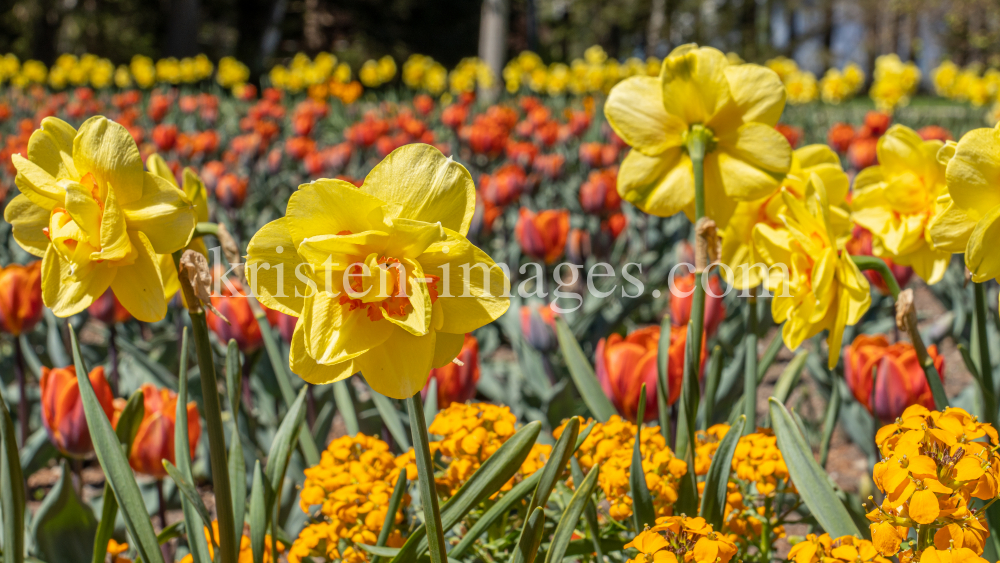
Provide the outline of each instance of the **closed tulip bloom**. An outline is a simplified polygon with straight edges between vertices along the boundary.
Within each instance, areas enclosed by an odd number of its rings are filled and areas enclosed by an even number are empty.
[[[670,305],[671,325],[686,327],[689,321],[693,299],[694,284],[696,277],[693,272],[683,276],[675,276],[671,290]],[[714,276],[710,276],[706,290],[704,324],[705,336],[711,337],[725,317],[726,312],[723,300],[723,289],[720,280]]]
[[[875,165],[879,162],[877,153],[878,139],[874,137],[858,137],[851,142],[847,152],[847,157],[852,167],[856,170],[862,170]]]
[[[896,420],[909,405],[919,404],[929,409],[934,409],[933,395],[913,347],[910,343],[900,342],[890,345],[884,335],[859,335],[849,348],[844,350],[845,379],[855,398],[883,423]],[[939,374],[944,373],[944,357],[938,354],[936,346],[931,344],[927,349]]]
[[[262,342],[260,327],[248,302],[247,292],[241,287],[236,288],[243,294],[234,294],[224,282],[221,286],[220,294],[211,296],[212,305],[226,320],[211,312],[207,316],[208,325],[222,343],[226,343],[231,339],[236,341],[239,348],[245,355],[251,353],[259,348]]]
[[[569,212],[565,210],[545,210],[537,213],[521,207],[518,221],[515,228],[515,234],[524,253],[533,258],[540,259],[549,264],[554,263],[564,252],[569,229]]]
[[[913,130],[901,125],[895,125],[878,141],[877,149],[879,165],[869,167],[860,172],[855,179],[851,205],[855,222],[869,230],[879,243],[877,247],[896,263],[912,267],[915,273],[929,284],[937,283],[943,277],[952,253],[935,249],[927,226],[939,208],[938,197],[945,192],[945,166],[937,161],[936,156],[943,143],[937,140],[925,141]]]
[[[557,344],[555,320],[555,313],[549,304],[538,304],[536,305],[525,305],[521,307],[519,312],[522,335],[528,344],[537,350],[544,352],[553,350]]]
[[[456,359],[461,361],[462,365],[452,362],[441,367],[432,369],[429,376],[428,382],[423,391],[424,399],[428,391],[430,379],[435,379],[437,383],[437,405],[440,410],[454,403],[464,403],[474,398],[476,394],[476,388],[480,375],[480,370],[478,352],[478,341],[472,335],[466,334],[463,346]]]
[[[829,367],[833,370],[839,358],[843,332],[846,326],[856,324],[871,305],[870,287],[866,279],[839,243],[831,222],[825,187],[817,174],[812,174],[802,201],[785,191],[781,194],[789,211],[783,217],[786,229],[778,229],[761,222],[754,229],[754,244],[764,263],[770,266],[785,265],[788,277],[774,267],[766,281],[768,289],[775,293],[772,303],[772,314],[776,322],[783,323],[782,337],[788,349],[795,350],[806,340],[824,330],[828,330]]]
[[[42,261],[33,261],[27,265],[11,264],[6,267],[0,268],[0,330],[16,336],[32,330],[42,316],[43,312],[41,279]]]
[[[162,463],[164,459],[176,464],[174,436],[176,413],[177,393],[167,389],[159,389],[150,384],[144,384],[141,389],[144,399],[145,412],[133,442],[129,463],[136,472],[159,478],[166,477],[166,472]],[[194,456],[201,433],[201,423],[195,402],[191,401],[187,404],[188,436],[191,457]]]
[[[827,140],[828,144],[838,153],[843,154],[847,152],[855,138],[855,132],[854,127],[846,123],[836,123],[829,128]]]
[[[239,177],[233,174],[224,174],[218,181],[215,188],[216,199],[220,205],[227,209],[236,209],[242,206],[246,198],[247,193],[248,179]]]
[[[43,367],[40,380],[42,421],[50,440],[62,454],[74,457],[83,457],[94,451],[80,395],[75,367],[70,367],[53,369]],[[91,370],[88,376],[101,407],[110,421],[113,413],[113,395],[101,365]]]
[[[28,140],[27,158],[16,154],[11,158],[18,171],[15,182],[21,192],[5,209],[5,219],[13,225],[13,237],[27,252],[43,258],[42,273],[43,302],[58,316],[67,317],[85,309],[110,287],[124,307],[140,321],[155,322],[165,317],[168,297],[160,265],[161,257],[185,247],[191,239],[196,221],[192,201],[171,183],[144,170],[137,145],[123,126],[99,116],[88,119],[77,131],[63,121],[49,116]]]
[[[786,91],[778,75],[768,68],[751,64],[730,65],[725,54],[717,49],[690,44],[678,47],[664,60],[659,77],[633,76],[618,83],[611,91],[604,108],[605,114],[614,131],[632,148],[621,165],[618,177],[618,189],[623,198],[649,214],[668,217],[682,210],[693,221],[695,206],[693,165],[685,149],[686,138],[696,126],[707,128],[711,136],[704,162],[704,198],[706,214],[724,229],[735,210],[737,201],[751,201],[775,192],[791,163],[791,147],[783,135],[774,128],[784,108]]]
[[[509,306],[506,275],[490,258],[466,239],[475,209],[475,185],[466,169],[430,145],[412,144],[397,149],[371,171],[359,188],[342,180],[320,180],[300,187],[290,197],[285,217],[266,224],[249,243],[246,274],[259,299],[266,306],[299,318],[291,343],[290,369],[311,384],[340,381],[359,371],[376,391],[393,398],[407,399],[423,389],[430,369],[446,365],[460,352],[467,333],[500,317]]]

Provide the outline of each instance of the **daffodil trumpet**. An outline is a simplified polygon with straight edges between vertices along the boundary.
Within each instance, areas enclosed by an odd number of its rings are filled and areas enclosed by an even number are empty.
[[[919,332],[914,319],[905,320],[905,329],[916,351],[918,360],[922,368],[933,395],[936,409],[943,410],[948,407],[948,400],[942,384],[941,377],[930,356]],[[901,290],[896,280],[885,261],[878,257],[866,256],[851,256],[851,259],[858,268],[863,271],[867,270],[876,271],[881,276],[898,308],[901,304]],[[912,309],[912,300],[907,298],[908,304],[904,302],[903,306]],[[897,322],[899,322],[901,314],[897,312]]]

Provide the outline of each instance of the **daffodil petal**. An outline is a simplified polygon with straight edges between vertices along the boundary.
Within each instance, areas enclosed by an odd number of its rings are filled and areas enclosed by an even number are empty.
[[[60,257],[54,246],[50,244],[43,258],[42,271],[42,290],[43,302],[57,317],[68,317],[83,311],[107,290],[116,274],[117,269],[104,264],[98,264],[89,270],[87,276],[78,277],[73,275],[70,263]]]
[[[49,225],[50,211],[36,204],[24,195],[20,193],[10,201],[4,211],[4,219],[13,226],[13,237],[24,250],[37,257],[44,257],[50,244],[49,240],[44,231]]]
[[[679,117],[666,113],[663,102],[661,81],[655,77],[645,76],[632,76],[619,83],[611,90],[604,107],[604,112],[610,125],[623,140],[635,149],[649,156],[657,156],[669,148],[678,147],[683,143],[683,134],[688,127]]]
[[[445,366],[458,356],[465,341],[465,334],[454,334],[437,331],[436,336],[434,355],[432,362],[432,367],[437,368]]]
[[[92,259],[115,260],[120,260],[132,253],[132,245],[126,230],[126,222],[124,214],[117,200],[117,193],[113,190],[109,190],[104,201],[104,208],[101,217],[99,242],[101,251],[92,255]]]
[[[126,205],[121,198],[121,191],[112,185],[129,229],[143,232],[158,254],[168,254],[185,247],[191,239],[196,222],[193,204],[180,189],[161,178],[149,173],[143,172],[140,196]]]
[[[948,194],[944,194],[937,199],[937,206],[941,211],[934,217],[928,225],[928,232],[933,245],[938,250],[951,253],[965,253],[969,238],[976,226],[976,221],[971,219],[962,208],[956,205]]]
[[[354,360],[354,366],[359,369],[367,382],[374,390],[390,398],[405,399],[413,396],[425,386],[433,363],[437,332],[433,331],[424,336],[415,336],[397,327],[393,327],[389,337]]]
[[[966,265],[972,275],[973,281],[978,282],[986,281],[992,278],[1000,277],[1000,253],[996,252],[997,245],[1000,240],[1000,207],[997,207],[980,220],[971,234],[968,241],[965,256]]]
[[[167,303],[162,285],[162,279],[159,267],[159,259],[146,235],[140,232],[129,231],[129,238],[137,253],[136,259],[131,265],[118,267],[111,287],[122,306],[138,320],[145,322],[156,322],[166,317]]]
[[[445,228],[439,223],[427,223],[415,220],[399,217],[391,219],[393,236],[387,246],[386,251],[389,255],[399,258],[415,258],[422,254],[432,243],[441,242],[447,239]]]
[[[350,183],[342,180],[321,179],[311,183],[303,185],[290,196],[286,211],[287,226],[296,247],[305,239],[315,236],[346,233],[358,233],[371,230],[373,226],[369,220],[370,214],[384,205],[384,202],[360,190]]]
[[[350,304],[340,304],[340,298],[325,292],[320,292],[305,298],[299,324],[303,325],[304,335],[309,356],[321,364],[332,365],[356,358],[370,349],[385,341],[394,330],[394,325],[381,319],[372,321],[365,308],[352,309]]]
[[[91,172],[104,190],[107,183],[116,190],[120,204],[125,208],[142,197],[144,190],[144,175],[143,164],[135,141],[125,127],[102,116],[94,116],[84,122],[78,131],[73,143],[73,158],[77,171],[81,176]]]
[[[161,277],[161,282],[165,299],[168,303],[181,289],[177,270],[173,260],[173,256],[169,254],[161,254],[157,256],[157,260]]]
[[[410,305],[407,309],[405,315],[401,317],[397,316],[382,308],[383,318],[393,324],[417,336],[423,336],[431,329],[432,307],[432,302],[423,271],[418,262],[408,259],[403,259],[407,272],[407,293]]]
[[[305,297],[314,293],[317,288],[308,286],[310,267],[297,252],[290,233],[287,218],[281,218],[266,224],[254,234],[248,245],[248,255],[245,266],[245,274],[250,286],[256,293],[255,297],[267,307],[298,317],[303,309]]]
[[[196,219],[199,222],[205,222],[209,221],[208,198],[206,187],[198,175],[190,168],[186,167],[183,171],[183,181],[182,190],[195,207]]]
[[[290,345],[289,366],[293,373],[309,383],[314,384],[326,384],[347,379],[355,372],[353,361],[349,360],[331,365],[320,364],[308,354],[306,343],[303,323],[297,323]]]
[[[729,66],[725,54],[713,47],[700,47],[666,58],[661,69],[662,96],[667,113],[677,116],[687,124],[708,123],[714,115],[730,101],[730,87],[724,70]]]
[[[148,172],[167,181],[176,187],[180,187],[172,171],[166,161],[158,153],[154,153],[146,158],[146,167]]]
[[[994,129],[982,128],[973,130],[963,135],[956,148],[953,158],[947,163],[946,174],[948,189],[953,201],[974,219],[978,220],[994,209],[1000,206],[1000,158],[996,158],[1000,151],[1000,130]]]
[[[744,122],[756,122],[772,127],[778,122],[785,104],[786,90],[777,73],[766,67],[754,64],[729,65],[724,72],[728,81],[733,104]]]
[[[83,232],[92,245],[100,247],[101,231],[102,211],[100,203],[96,200],[90,190],[77,183],[70,183],[66,188],[65,208],[75,222]]]
[[[668,217],[689,208],[693,216],[694,194],[694,181],[691,161],[681,149],[671,149],[656,157],[649,157],[636,150],[630,150],[620,167],[617,182],[617,188],[621,197],[647,213],[662,217]]]
[[[71,125],[60,119],[50,116],[42,120],[40,128],[34,131],[29,139],[27,150],[28,158],[52,177],[74,179],[80,178],[72,161],[73,145],[77,132]]]
[[[49,210],[64,203],[65,188],[56,181],[58,180],[36,164],[18,154],[13,154],[11,160],[17,171],[15,178],[15,184],[21,193],[37,205]]]

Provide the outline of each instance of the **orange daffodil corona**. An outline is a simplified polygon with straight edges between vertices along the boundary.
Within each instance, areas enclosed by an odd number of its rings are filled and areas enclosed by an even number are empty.
[[[828,329],[829,368],[833,369],[839,358],[845,326],[856,324],[871,304],[869,283],[839,242],[831,220],[831,212],[824,183],[817,174],[811,174],[801,200],[785,187],[781,195],[788,212],[779,215],[784,227],[777,228],[765,222],[758,223],[753,230],[753,246],[767,266],[785,266],[787,274],[778,267],[771,268],[765,283],[775,295],[772,301],[772,315],[777,323],[783,322],[782,337],[788,348],[795,351],[806,339]]]
[[[492,259],[465,239],[475,207],[475,188],[468,170],[429,145],[411,144],[393,151],[368,174],[360,188],[341,180],[322,179],[302,186],[290,197],[285,217],[266,224],[249,242],[246,274],[263,305],[299,318],[291,343],[290,368],[309,383],[326,383],[341,380],[360,370],[373,389],[389,397],[405,399],[422,390],[430,370],[450,362],[461,350],[465,334],[500,317],[509,306],[507,277]]]
[[[189,244],[197,221],[193,204],[183,191],[161,178],[144,170],[136,143],[124,127],[97,115],[84,122],[78,130],[58,118],[47,117],[29,139],[26,157],[16,154],[11,158],[17,171],[15,182],[21,193],[6,207],[4,219],[12,224],[14,238],[25,251],[43,258],[42,281],[44,303],[58,316],[66,317],[82,311],[110,287],[121,304],[138,320],[156,322],[166,315],[167,300],[176,290],[161,264],[170,259],[169,254]]]
[[[945,192],[945,168],[936,158],[943,144],[940,140],[923,140],[913,129],[896,124],[879,139],[876,150],[879,164],[862,170],[856,177],[851,205],[855,222],[872,232],[877,247],[881,247],[880,255],[889,257],[895,263],[911,266],[916,274],[930,284],[937,283],[943,276],[951,257],[951,252],[937,249],[928,226],[941,207],[939,196]]]
[[[605,114],[614,131],[632,147],[618,171],[618,190],[623,198],[650,214],[667,217],[683,210],[691,220],[695,219],[695,182],[692,161],[687,150],[694,135],[707,145],[704,160],[704,201],[706,214],[723,229],[736,209],[736,202],[757,200],[776,191],[791,165],[791,148],[786,139],[774,128],[784,108],[785,89],[775,71],[758,65],[729,63],[725,54],[713,48],[689,44],[677,48],[664,60],[659,77],[635,76],[622,81],[612,89],[605,105]]]

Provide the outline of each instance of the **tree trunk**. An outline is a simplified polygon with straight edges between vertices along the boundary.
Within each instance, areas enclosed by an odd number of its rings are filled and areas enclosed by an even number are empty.
[[[650,20],[647,29],[647,38],[646,53],[647,57],[657,55],[657,48],[661,41],[661,35],[666,19],[666,0],[651,0]]]
[[[835,0],[825,0],[825,9],[823,35],[824,52],[823,54],[825,67],[829,67],[834,65],[834,59],[832,50],[834,26],[834,4]]]
[[[168,18],[168,27],[164,47],[164,55],[180,58],[194,56],[201,52],[198,43],[198,32],[200,25],[200,0],[173,0],[169,3]]]
[[[509,5],[508,0],[483,0],[482,5],[479,44],[479,56],[493,72],[496,79],[496,83],[493,88],[481,90],[480,94],[488,103],[492,103],[498,96],[502,77],[502,70],[505,63],[508,26]]]

